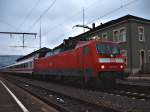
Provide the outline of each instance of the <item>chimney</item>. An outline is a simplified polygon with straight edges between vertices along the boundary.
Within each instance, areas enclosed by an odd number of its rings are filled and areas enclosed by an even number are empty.
[[[95,23],[92,23],[92,28],[95,29]]]

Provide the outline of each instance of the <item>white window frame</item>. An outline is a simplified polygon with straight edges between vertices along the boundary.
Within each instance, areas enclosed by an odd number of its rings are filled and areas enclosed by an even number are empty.
[[[127,50],[123,49],[121,49],[120,52],[123,56],[123,54],[121,52],[125,52],[126,54],[126,56],[124,55],[126,57],[126,62],[125,63],[127,66],[128,62],[128,54]]]
[[[118,32],[118,36],[116,42],[126,42],[127,38],[126,31],[126,27],[123,27],[113,30],[113,41],[115,41],[115,32]],[[121,30],[124,30],[125,31],[124,35],[125,35],[125,38],[122,38],[121,40]],[[123,37],[124,37],[124,36],[123,36]]]
[[[116,41],[120,41],[119,40],[120,33],[118,29],[114,30],[113,31],[113,41],[118,42]],[[117,30],[118,34],[119,32],[117,40],[115,40],[115,33]]]
[[[123,27],[119,29],[119,41],[121,41],[121,42],[126,42],[127,35],[126,35],[126,28],[125,27]],[[122,38],[122,40],[121,40],[121,30],[124,30],[125,31],[124,35],[125,34],[125,39],[124,38]],[[123,37],[124,37],[124,36]]]
[[[138,36],[140,42],[144,42],[145,40],[144,30],[144,26],[138,26]],[[139,28],[140,30],[142,28],[143,29],[143,33],[141,33],[140,32]],[[143,36],[143,38],[141,40],[140,35],[142,34]]]
[[[106,32],[104,33],[102,33],[102,40],[107,40],[108,38],[108,33]],[[106,35],[106,37],[103,36]]]

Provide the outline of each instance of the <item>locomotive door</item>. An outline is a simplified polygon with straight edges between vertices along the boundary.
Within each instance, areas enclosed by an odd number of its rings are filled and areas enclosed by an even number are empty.
[[[80,70],[79,74],[83,76],[90,76],[90,75],[92,71],[92,59],[91,61],[92,57],[92,56],[90,52],[91,52],[89,46],[85,46],[81,48],[78,50],[78,57],[77,55],[78,62],[79,66],[78,64],[79,68],[79,72]]]
[[[80,48],[77,53],[77,57],[79,70],[79,75],[83,75],[84,68],[83,65],[83,59],[84,61],[83,54],[83,48]]]
[[[91,71],[91,66],[92,62],[91,64],[92,59],[91,61],[92,57],[91,59],[92,54],[91,56],[89,45],[88,47],[87,45],[83,47],[83,52],[82,61],[82,65],[84,76],[88,77],[89,76],[91,75],[92,69]]]

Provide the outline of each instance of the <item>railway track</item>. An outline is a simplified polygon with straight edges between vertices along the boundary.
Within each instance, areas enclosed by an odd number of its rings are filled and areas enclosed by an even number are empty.
[[[27,91],[33,95],[39,98],[45,102],[53,106],[57,109],[61,111],[62,112],[120,112],[118,111],[113,109],[100,106],[87,102],[74,98],[73,98],[69,96],[67,96],[63,94],[57,93],[53,91],[46,89],[42,87],[37,86],[30,83],[29,83],[19,80],[15,79],[15,80],[6,79],[10,82],[14,84]]]
[[[93,88],[92,86],[92,91],[102,92],[112,95],[120,96],[124,96],[128,97],[132,99],[138,99],[148,101],[150,101],[150,86],[148,87],[149,86],[145,86],[141,85],[143,86],[135,85],[121,84],[117,84],[117,86],[111,89],[102,89],[95,87],[97,88]],[[82,89],[85,89],[89,91],[91,90],[91,86],[90,88],[88,87],[82,87]],[[72,87],[79,88],[78,86],[74,86]]]
[[[93,107],[89,108],[89,104],[97,107],[98,106],[102,106],[103,110],[116,111],[114,110],[125,112],[129,111],[136,112],[149,112],[150,107],[149,96],[148,98],[145,94],[139,93],[136,92],[138,91],[130,91],[126,88],[122,89],[118,88],[111,90],[91,90],[68,87],[60,85],[51,84],[39,81],[28,79],[14,77],[8,78],[11,81],[17,82],[20,81],[22,81],[18,83],[23,83],[25,84],[20,87],[30,88],[31,87],[40,88],[40,90],[43,90],[43,95],[45,92],[45,96],[49,94],[51,96],[51,94],[54,96],[53,93],[56,94],[57,93],[61,95],[56,97],[55,98],[57,103],[58,101],[59,103],[59,99],[62,104],[64,97],[62,97],[63,95],[68,97],[69,98],[73,97],[71,98],[78,100],[78,101],[82,101],[87,105],[85,106],[81,105],[87,109],[88,112]],[[76,106],[81,104],[82,103],[78,102]],[[49,92],[51,91],[52,93],[50,93]],[[82,109],[85,111],[86,112],[86,110]],[[79,108],[81,108],[80,105]],[[108,107],[107,108],[103,108],[106,107]],[[69,104],[71,104],[70,102]],[[96,111],[97,109],[94,111]],[[82,111],[81,109],[80,111]],[[92,112],[94,112],[93,110]],[[109,107],[109,110],[108,108]]]
[[[138,99],[146,101],[150,101],[150,86],[146,86],[142,85],[141,86],[139,85],[135,85],[121,84],[118,83],[115,88],[106,90],[99,90],[107,93],[108,93],[112,95],[124,96],[134,99]]]
[[[146,101],[150,101],[150,94],[142,92],[139,92],[127,90],[123,89],[123,90],[116,89],[112,89],[110,90],[106,90],[102,92],[106,92],[110,94],[110,95],[114,95],[118,96],[116,95],[121,96],[125,96],[133,99],[137,99]]]

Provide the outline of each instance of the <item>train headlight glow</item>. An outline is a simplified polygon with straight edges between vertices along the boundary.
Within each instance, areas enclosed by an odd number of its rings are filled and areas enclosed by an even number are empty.
[[[125,61],[121,58],[117,58],[115,59],[116,63],[123,63]]]
[[[123,65],[120,65],[121,70],[123,67]]]
[[[110,58],[99,58],[99,62],[102,63],[110,63]]]
[[[106,67],[103,65],[101,65],[101,69],[104,69]]]

